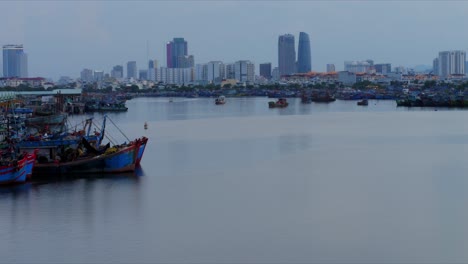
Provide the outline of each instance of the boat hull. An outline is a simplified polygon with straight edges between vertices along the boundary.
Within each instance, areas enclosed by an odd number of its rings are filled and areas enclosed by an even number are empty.
[[[30,153],[32,154],[28,154],[15,165],[4,166],[0,167],[0,185],[4,185],[24,183],[32,173],[36,157],[35,153]]]
[[[94,157],[78,159],[70,162],[37,163],[34,167],[33,177],[44,178],[42,177],[61,176],[69,174],[103,173],[117,173],[134,171],[136,166],[140,162],[143,155],[147,139],[143,138],[135,141],[133,144],[120,150],[115,153],[109,154],[104,154]]]

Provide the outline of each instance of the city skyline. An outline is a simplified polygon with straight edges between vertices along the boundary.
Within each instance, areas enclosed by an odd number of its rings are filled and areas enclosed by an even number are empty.
[[[312,50],[312,70],[326,71],[326,64],[336,64],[338,70],[342,70],[343,61],[367,59],[410,67],[417,65],[431,65],[436,53],[445,50],[468,50],[468,36],[461,34],[468,25],[468,19],[463,18],[468,6],[467,2],[432,3],[424,6],[424,12],[420,12],[421,3],[359,1],[323,2],[291,2],[286,5],[282,2],[240,2],[230,1],[213,4],[208,2],[134,2],[129,9],[130,2],[114,2],[110,5],[102,2],[0,2],[1,10],[9,10],[0,19],[4,27],[0,28],[3,44],[16,43],[24,44],[29,55],[29,76],[42,76],[56,79],[62,75],[75,76],[84,68],[105,69],[134,60],[142,66],[147,64],[148,59],[166,60],[166,42],[176,36],[181,36],[190,41],[190,54],[194,54],[197,63],[206,63],[210,61],[234,62],[240,60],[250,60],[256,64],[272,62],[272,67],[277,67],[277,37],[282,34],[301,31],[309,33]],[[231,15],[241,14],[252,19],[225,19],[215,22],[210,17],[220,13]],[[133,20],[123,18],[132,16],[140,18]]]

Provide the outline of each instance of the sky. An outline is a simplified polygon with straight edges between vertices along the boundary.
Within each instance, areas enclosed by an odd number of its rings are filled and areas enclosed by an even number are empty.
[[[165,43],[175,37],[184,37],[188,42],[189,54],[193,54],[197,63],[205,63],[214,60],[220,60],[226,63],[242,60],[250,60],[256,64],[256,73],[260,63],[270,62],[276,67],[278,63],[277,50],[278,35],[289,33],[296,36],[296,50],[300,31],[310,34],[313,71],[324,71],[328,63],[336,64],[337,70],[343,70],[344,61],[373,59],[377,63],[390,63],[394,66],[432,65],[432,61],[441,50],[468,49],[468,1],[350,1],[346,0],[338,1],[262,1],[215,1],[159,1],[111,1],[50,1],[8,1],[0,0],[0,44],[23,44],[29,60],[29,75],[56,79],[62,76],[78,77],[81,70],[87,68],[109,72],[114,65],[125,65],[127,61],[136,60],[139,69],[146,68],[148,58],[158,60],[161,67],[166,65]]]

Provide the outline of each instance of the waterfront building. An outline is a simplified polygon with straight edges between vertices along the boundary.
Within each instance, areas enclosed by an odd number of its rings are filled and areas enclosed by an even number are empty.
[[[437,70],[438,68],[438,75],[442,78],[446,78],[452,75],[465,75],[465,70],[466,52],[461,50],[453,50],[451,51],[443,51],[439,52]]]
[[[158,73],[157,80],[159,82],[161,82],[168,84],[185,85],[193,82],[194,80],[194,68],[173,68],[162,67],[158,68],[159,75]]]
[[[375,64],[374,66],[376,73],[386,74],[391,72],[391,64],[389,63],[384,63],[380,64]]]
[[[259,65],[260,76],[264,77],[265,79],[270,80],[272,77],[272,64],[270,63],[263,63]]]
[[[138,78],[137,74],[138,74],[136,61],[130,61],[128,62],[127,63],[127,78],[129,79],[134,78],[132,79],[136,79]]]
[[[338,73],[338,81],[343,84],[346,85],[352,85],[356,83],[357,82],[357,78],[356,73],[347,71],[341,71],[339,72]]]
[[[194,80],[198,82],[203,84],[207,83],[208,78],[207,74],[208,70],[208,68],[207,64],[198,64],[195,66],[194,75]]]
[[[28,67],[27,54],[24,52],[23,45],[13,45],[9,44],[3,46],[3,77],[7,78],[11,77],[28,78]]]
[[[226,79],[235,79],[235,64],[233,63],[229,63],[231,64],[226,64],[226,69],[225,71]]]
[[[327,64],[326,66],[326,70],[328,73],[333,72],[335,72],[336,71],[335,66],[334,64]]]
[[[254,68],[254,64],[251,62],[247,60],[236,61],[235,64],[234,68],[235,74],[235,79],[239,81],[240,82],[249,82],[253,83],[254,81],[254,77],[255,73]]]
[[[94,73],[94,81],[99,82],[103,81],[104,79],[104,71],[100,70],[95,70]]]
[[[221,81],[225,78],[225,65],[220,61],[211,61],[206,64],[207,70],[207,80],[209,83],[213,83],[217,84],[222,82]]]
[[[94,71],[90,69],[83,69],[80,74],[80,77],[82,82],[86,82],[90,83],[94,81]]]
[[[124,73],[123,66],[121,65],[117,65],[113,67],[111,71],[111,77],[117,79],[122,79],[124,77]]]
[[[296,63],[295,59],[296,57],[294,36],[290,34],[286,34],[284,35],[280,35],[278,41],[278,61],[279,73],[282,77],[282,75],[288,75],[292,74],[296,72]]]
[[[308,34],[304,32],[300,32],[299,38],[298,51],[297,69],[297,73],[307,73],[311,71],[311,52],[309,35]]]

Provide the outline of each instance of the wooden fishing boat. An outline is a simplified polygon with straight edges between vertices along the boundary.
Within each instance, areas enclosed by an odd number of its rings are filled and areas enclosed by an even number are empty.
[[[34,150],[32,153],[28,153],[23,155],[17,159],[13,159],[9,164],[1,165],[0,168],[0,185],[14,184],[23,183],[29,178],[30,178],[34,167],[36,157],[36,153]]]
[[[269,108],[282,108],[287,107],[289,103],[287,101],[285,98],[279,98],[276,102],[272,101],[269,102]]]
[[[138,138],[130,142],[119,145],[110,146],[110,142],[105,145],[101,145],[105,134],[106,121],[108,117],[104,116],[103,122],[100,132],[90,135],[91,126],[89,126],[92,119],[86,121],[84,129],[77,133],[64,135],[62,138],[46,140],[32,141],[25,141],[18,144],[19,151],[25,151],[30,152],[37,149],[37,162],[33,171],[33,177],[39,178],[53,176],[59,176],[68,174],[99,173],[112,173],[134,171],[136,166],[140,165],[148,139],[145,137]]]
[[[50,159],[39,159],[37,164],[34,166],[33,175],[38,177],[49,176],[59,176],[69,174],[98,173],[114,173],[134,171],[136,166],[139,164],[143,155],[144,149],[148,139],[145,136],[129,143],[106,149],[104,153],[95,155],[94,154],[90,154],[80,157],[78,153],[76,157],[69,161],[61,161],[60,158]],[[53,153],[54,148],[47,149]]]

